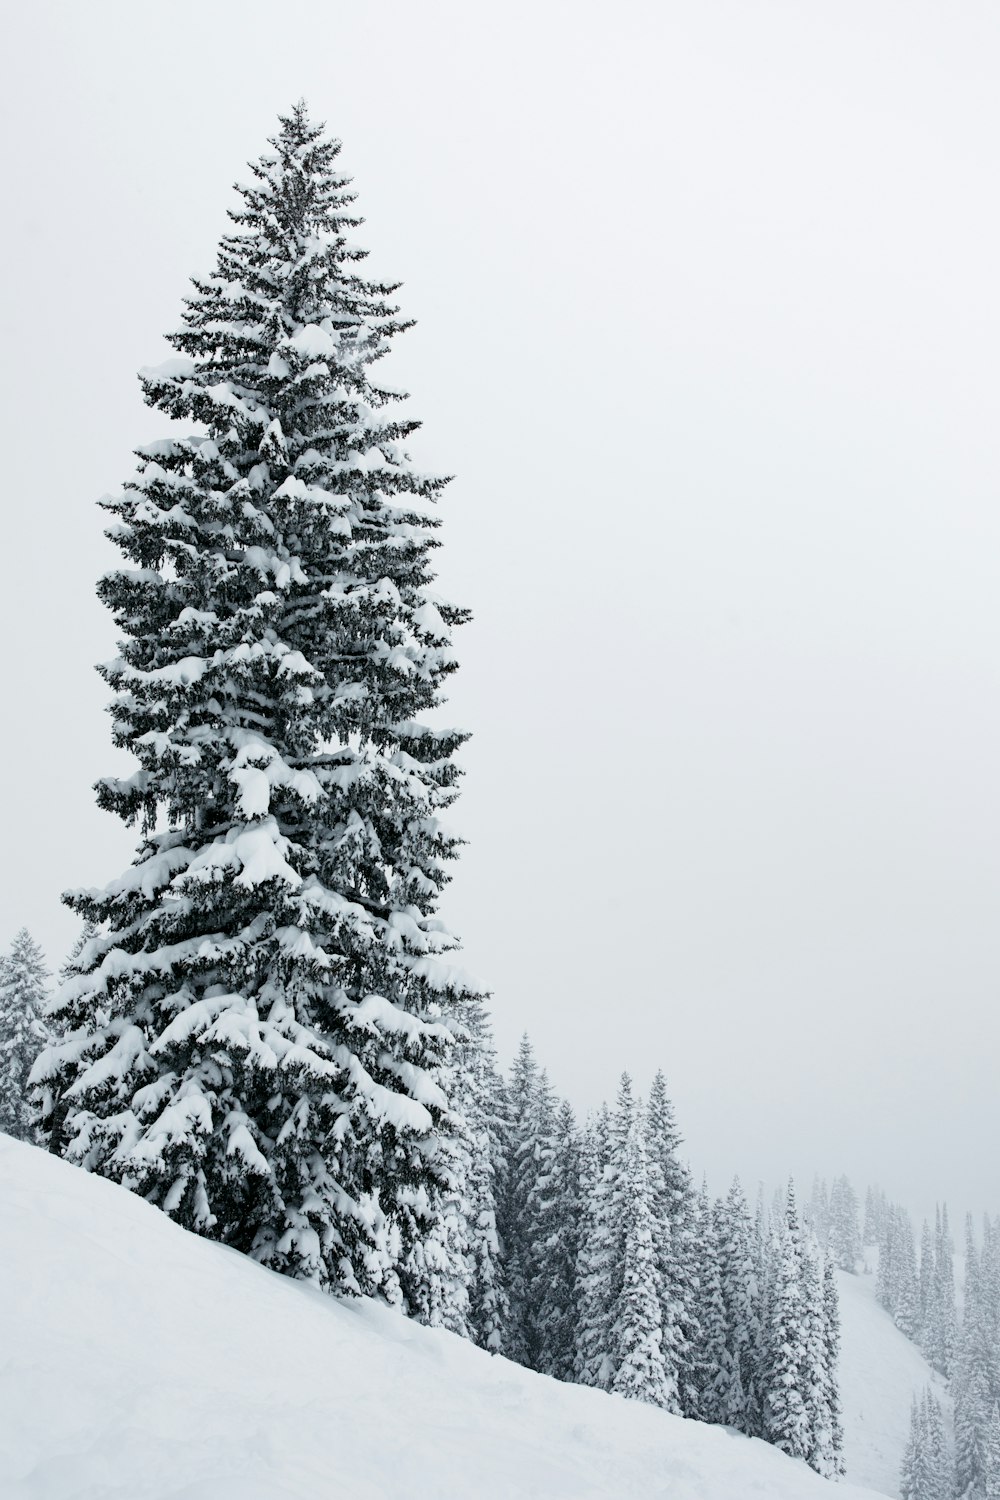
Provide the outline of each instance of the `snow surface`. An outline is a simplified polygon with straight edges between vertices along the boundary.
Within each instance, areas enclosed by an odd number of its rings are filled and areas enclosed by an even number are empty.
[[[899,1495],[900,1468],[909,1432],[911,1397],[930,1383],[946,1412],[951,1408],[944,1382],[934,1373],[916,1346],[897,1329],[890,1316],[875,1300],[875,1275],[853,1275],[837,1272],[841,1322],[841,1353],[839,1371],[845,1435],[845,1456],[849,1481],[895,1497]],[[870,1247],[865,1251],[870,1265],[874,1258]]]
[[[369,1301],[342,1302],[258,1267],[236,1253],[189,1235],[136,1196],[30,1147],[0,1137],[0,1493],[7,1500],[391,1500],[706,1500],[862,1500],[866,1492],[844,1483],[833,1490],[812,1472],[766,1445],[592,1390],[557,1383],[487,1354],[448,1333],[426,1330]]]

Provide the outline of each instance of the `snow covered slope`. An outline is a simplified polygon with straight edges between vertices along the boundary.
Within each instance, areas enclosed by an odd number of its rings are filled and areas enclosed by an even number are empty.
[[[875,1277],[838,1273],[842,1335],[840,1382],[844,1418],[846,1471],[851,1481],[897,1497],[902,1456],[909,1432],[910,1398],[930,1382],[945,1407],[949,1404],[943,1385],[914,1345],[901,1334],[874,1296]]]
[[[257,1267],[235,1253],[190,1236],[135,1196],[0,1135],[0,1495],[9,1500],[393,1500],[764,1500],[862,1500],[863,1490],[828,1484],[768,1446],[591,1390],[556,1383],[489,1356],[449,1334],[427,1331],[372,1303],[341,1303]]]

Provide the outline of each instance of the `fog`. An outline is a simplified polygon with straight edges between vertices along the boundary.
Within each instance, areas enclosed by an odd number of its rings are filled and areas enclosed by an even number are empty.
[[[694,1167],[714,1186],[845,1172],[911,1204],[1000,1209],[996,1167],[1000,862],[1000,522],[998,472],[1000,13],[992,4],[537,4],[176,3],[161,7],[91,2],[18,8],[3,64],[4,584],[2,945],[25,923],[57,965],[78,931],[59,891],[109,881],[131,860],[136,835],[96,809],[90,785],[118,765],[94,662],[115,654],[113,626],[93,597],[96,576],[113,561],[94,501],[129,476],[132,448],[163,429],[142,402],[134,370],[164,358],[189,276],[210,270],[234,182],[299,95],[345,144],[374,271],[404,280],[399,301],[419,325],[401,341],[390,378],[411,390],[420,464],[456,475],[445,500],[439,588],[474,608],[446,715],[474,731],[454,823],[469,842],[442,907],[472,969],[492,991],[498,1046],[506,1058],[526,1027],[555,1084],[581,1111],[612,1095],[624,1067],[642,1088],[664,1066]]]

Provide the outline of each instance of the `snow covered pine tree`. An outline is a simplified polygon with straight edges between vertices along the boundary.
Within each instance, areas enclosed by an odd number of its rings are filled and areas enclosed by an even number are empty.
[[[33,1142],[37,1139],[36,1114],[27,1084],[31,1068],[49,1036],[41,1016],[47,997],[48,973],[41,950],[24,927],[17,934],[8,953],[0,958],[0,1130],[19,1139]]]
[[[135,775],[98,784],[99,803],[144,830],[134,866],[106,888],[68,893],[69,905],[101,928],[54,1004],[61,1037],[35,1068],[47,1114],[66,1104],[64,1155],[141,1193],[187,1227],[235,1246],[271,1267],[341,1290],[381,1293],[430,1318],[457,1278],[446,1260],[455,1186],[447,1076],[451,1037],[472,988],[440,955],[454,945],[433,913],[457,842],[438,819],[454,798],[461,733],[422,725],[454,663],[448,632],[468,615],[430,593],[435,497],[446,480],[416,473],[401,445],[418,424],[391,413],[395,396],[373,380],[372,367],[406,326],[388,300],[395,288],[361,278],[349,179],[337,169],[338,146],[297,105],[253,171],[211,277],[196,283],[172,342],[179,356],[141,374],[147,402],[203,431],[142,448],[138,474],[113,501],[110,534],[131,566],[109,573],[99,587],[124,636],[120,657],[100,669],[113,689],[114,740],[139,758]]]

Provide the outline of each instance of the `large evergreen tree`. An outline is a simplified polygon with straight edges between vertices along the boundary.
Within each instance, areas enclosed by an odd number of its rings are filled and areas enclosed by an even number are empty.
[[[98,783],[99,804],[143,829],[134,866],[105,888],[70,893],[69,905],[100,928],[57,1001],[60,1039],[35,1069],[49,1120],[64,1107],[64,1153],[72,1160],[134,1188],[187,1227],[231,1244],[273,1267],[338,1289],[382,1292],[419,1312],[447,1293],[424,1284],[440,1273],[420,1248],[450,1239],[442,1225],[459,1190],[446,1084],[452,1032],[471,987],[440,956],[453,945],[434,914],[457,841],[439,819],[456,794],[458,732],[425,724],[455,663],[448,635],[467,615],[431,593],[436,497],[445,480],[416,472],[402,446],[418,424],[399,415],[373,368],[405,325],[390,302],[394,287],[363,278],[349,180],[338,166],[339,146],[296,105],[243,188],[213,274],[195,284],[172,342],[178,357],[141,375],[147,402],[197,430],[141,448],[139,472],[106,507],[125,562],[99,585],[121,633],[120,655],[100,670],[113,689],[114,740],[138,759],[135,774]]]
[[[35,1108],[28,1085],[30,1071],[49,1034],[42,1013],[46,1003],[49,976],[41,950],[23,927],[16,935],[8,953],[0,958],[0,1130],[18,1139],[34,1142],[38,1135]]]

